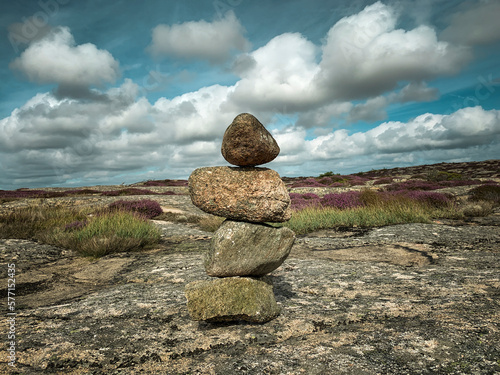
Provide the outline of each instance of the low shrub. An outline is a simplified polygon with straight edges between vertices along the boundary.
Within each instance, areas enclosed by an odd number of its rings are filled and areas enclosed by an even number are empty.
[[[373,185],[377,185],[388,184],[392,183],[394,179],[391,177],[384,177],[374,180]]]
[[[125,188],[127,189],[123,189],[108,191],[103,191],[101,194],[104,196],[120,196],[141,195],[154,195],[158,194],[148,189],[130,188]]]
[[[159,215],[163,212],[162,211],[160,204],[153,200],[146,199],[142,200],[119,200],[112,203],[108,206],[108,210],[113,211],[121,210],[138,213],[139,214],[147,219],[150,219]]]
[[[450,181],[457,180],[461,180],[464,178],[463,177],[460,173],[443,171],[439,171],[435,169],[430,170],[425,176],[426,180],[432,182]]]
[[[464,205],[461,209],[464,216],[469,217],[482,217],[487,216],[493,212],[494,204],[493,202],[487,201],[478,200],[478,201],[469,202]]]
[[[360,199],[360,191],[349,191],[347,192],[340,193],[326,194],[322,199],[321,197],[320,203],[322,207],[331,207],[341,209],[348,209],[361,206],[365,205]]]
[[[441,208],[446,207],[451,204],[451,199],[447,195],[440,193],[427,191],[411,190],[406,191],[397,191],[392,193],[393,196],[403,196],[413,200],[421,203],[426,204],[434,208]]]
[[[100,194],[100,191],[92,189],[77,189],[75,190],[68,190],[64,191],[64,194],[67,195],[89,195]]]
[[[496,205],[500,204],[500,185],[496,184],[485,184],[474,188],[469,191],[471,201],[488,201],[493,203]]]
[[[442,188],[442,186],[438,184],[420,180],[408,180],[404,182],[394,183],[389,185],[385,187],[385,190],[389,191],[412,190],[436,190]]]
[[[4,190],[0,190],[0,198],[53,198],[66,196],[64,192],[55,192],[40,190],[29,190],[19,189],[14,191]]]
[[[319,202],[320,198],[315,194],[311,193],[306,193],[302,194],[298,193],[290,193],[291,203],[291,208],[295,210],[299,210],[307,207],[319,205],[321,203]]]
[[[150,180],[143,183],[144,186],[188,186],[188,181],[186,180],[174,180],[167,179],[163,180]]]
[[[293,182],[290,187],[292,188],[309,187],[324,187],[328,186],[320,182],[314,178],[307,178],[297,181]]]

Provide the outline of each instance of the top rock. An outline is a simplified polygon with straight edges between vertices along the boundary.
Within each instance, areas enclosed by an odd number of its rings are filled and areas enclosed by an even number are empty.
[[[236,117],[226,130],[223,139],[221,150],[223,156],[229,163],[239,166],[254,166],[264,164],[273,160],[278,156],[280,149],[277,143],[270,133],[265,128],[253,115],[246,113],[242,113]]]

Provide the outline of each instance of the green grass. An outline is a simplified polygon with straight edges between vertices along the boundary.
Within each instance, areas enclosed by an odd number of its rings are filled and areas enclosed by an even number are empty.
[[[461,216],[461,214],[454,205],[438,208],[431,207],[427,204],[408,199],[397,199],[383,202],[379,201],[367,206],[347,209],[312,207],[296,211],[293,214],[291,220],[281,225],[291,228],[298,235],[306,234],[318,230],[339,227],[374,227],[388,225],[407,223],[428,223],[437,218],[451,217],[455,218]]]
[[[134,251],[153,245],[159,242],[161,235],[160,230],[147,220],[133,213],[122,211],[107,212],[91,216],[89,211],[64,208],[51,207],[40,205],[19,209],[9,214],[0,216],[0,238],[10,238],[33,239],[45,243],[74,250],[85,256],[98,257],[117,252]],[[67,227],[76,222],[85,223],[85,225],[73,227]]]

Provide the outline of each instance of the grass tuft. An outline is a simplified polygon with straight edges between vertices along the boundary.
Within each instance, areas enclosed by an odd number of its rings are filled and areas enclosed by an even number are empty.
[[[15,238],[36,240],[41,242],[74,250],[85,256],[100,257],[111,253],[140,250],[145,247],[153,245],[159,242],[161,237],[161,231],[142,216],[136,213],[119,210],[104,212],[92,216],[89,210],[77,210],[73,208],[57,207],[51,207],[43,205],[18,209],[6,215],[0,215],[0,238]]]
[[[384,194],[367,190],[359,193],[355,204],[330,206],[314,205],[300,209],[294,211],[291,220],[283,224],[300,235],[323,229],[347,226],[371,227],[407,223],[428,223],[435,218],[451,217],[455,218],[463,215],[451,201],[444,199],[442,195],[432,195],[427,192],[420,192],[427,194],[416,196],[412,194]]]
[[[69,232],[58,228],[41,236],[44,241],[51,244],[75,250],[85,256],[99,257],[113,253],[135,251],[159,242],[161,235],[161,231],[148,221],[142,216],[131,212],[119,210],[92,217],[86,224],[79,228]]]

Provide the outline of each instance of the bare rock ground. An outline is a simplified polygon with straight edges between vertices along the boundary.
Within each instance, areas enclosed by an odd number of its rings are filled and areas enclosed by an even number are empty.
[[[298,239],[288,260],[272,274],[276,296],[282,310],[278,318],[266,324],[210,324],[191,321],[187,313],[184,286],[193,280],[208,279],[201,263],[211,235],[185,224],[157,222],[163,229],[166,239],[159,248],[145,252],[118,254],[94,260],[79,257],[69,251],[24,240],[0,240],[0,252],[3,269],[9,263],[16,263],[17,318],[17,366],[13,372],[8,366],[6,352],[2,351],[0,371],[23,374],[119,374],[152,373],[178,374],[500,374],[500,233],[497,226],[483,225],[406,224],[370,229],[325,230]]]

